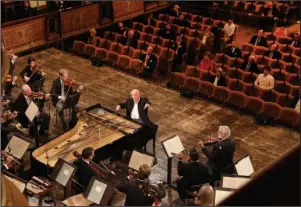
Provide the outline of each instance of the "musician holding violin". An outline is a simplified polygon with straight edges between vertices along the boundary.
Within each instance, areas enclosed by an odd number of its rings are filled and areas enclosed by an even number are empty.
[[[185,156],[181,153],[177,155],[178,159],[179,159],[178,164],[178,173],[180,177],[177,180],[177,189],[180,197],[183,201],[186,199],[191,198],[191,195],[188,194],[187,191],[191,186],[196,185],[200,185],[205,183],[209,183],[211,180],[212,173],[209,167],[202,163],[199,159],[200,156],[198,150],[195,148],[191,148],[189,151],[189,156]]]
[[[68,100],[68,98],[74,95],[79,93],[83,88],[83,86],[75,83],[73,78],[70,76],[68,71],[62,68],[59,72],[59,77],[53,81],[52,87],[50,91],[52,95],[52,100],[53,106],[57,108],[55,109],[57,110],[65,131],[66,131],[70,128],[76,124],[76,113],[78,109],[76,103],[72,103],[71,99]],[[66,120],[64,115],[64,111],[63,110],[67,108],[71,108],[71,115],[70,120]]]
[[[13,103],[15,101],[16,97],[12,95],[12,90],[16,85],[18,77],[14,75],[14,70],[15,64],[17,57],[16,55],[12,54],[8,54],[10,61],[10,68],[8,74],[6,76],[6,80],[4,88],[3,100],[8,100]]]
[[[28,65],[20,72],[20,76],[23,78],[25,83],[27,84],[31,84],[35,82],[40,81],[45,75],[45,74],[41,69],[41,65],[42,67],[43,61],[41,64],[37,64],[34,57],[29,57],[27,63],[28,61]]]
[[[201,148],[203,153],[205,154],[208,159],[207,165],[209,166],[213,173],[213,181],[217,181],[221,179],[221,175],[222,173],[231,174],[235,173],[235,170],[233,162],[234,153],[236,148],[236,144],[235,140],[230,137],[231,135],[231,131],[229,127],[227,126],[220,126],[217,134],[217,138],[212,139],[206,142],[201,141],[198,143]],[[212,150],[210,151],[204,146],[209,145],[213,144]]]
[[[25,113],[27,109],[32,101],[36,103],[41,99],[43,100],[47,100],[50,96],[50,94],[45,94],[41,92],[36,93],[32,91],[29,85],[26,84],[22,86],[22,92],[17,98],[15,103],[13,107],[14,110],[18,112],[18,114],[17,119],[24,129],[25,128],[29,128],[29,130],[30,136],[35,137],[35,128],[39,125],[40,125],[39,134],[43,136],[47,136],[49,135],[48,131],[50,123],[50,115],[40,110],[31,123]]]

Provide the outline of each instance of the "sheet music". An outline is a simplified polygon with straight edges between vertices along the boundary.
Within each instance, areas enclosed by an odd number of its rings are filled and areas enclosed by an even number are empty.
[[[143,164],[147,164],[152,167],[154,162],[154,157],[141,153],[138,152],[134,150],[131,157],[129,164],[129,167],[138,171],[140,166]]]
[[[221,190],[215,190],[215,206],[219,205],[220,201],[221,202],[233,193],[235,191]]]
[[[8,144],[5,149],[5,153],[6,152],[11,155],[15,157],[20,160],[24,155],[30,145],[30,142],[27,141],[15,136],[13,136]]]
[[[172,153],[173,153],[177,154],[181,152],[185,149],[179,137],[177,136],[173,137],[175,138],[169,139],[163,142],[163,145],[166,151],[169,158],[173,157]]]
[[[91,189],[87,196],[87,199],[97,204],[99,204],[102,199],[104,193],[106,189],[107,185],[103,183],[98,180],[95,179]]]
[[[246,157],[241,160],[236,164],[235,165],[236,170],[238,175],[245,176],[250,176],[254,171],[251,161],[249,156]]]
[[[70,177],[71,176],[72,176],[74,169],[73,167],[65,163],[64,163],[56,179],[54,180],[56,181],[61,184],[61,185],[66,186],[67,183]]]
[[[30,104],[27,109],[25,113],[25,114],[28,118],[31,122],[32,121],[38,113],[39,111],[39,109],[37,105],[32,101],[31,100]]]
[[[23,182],[17,179],[9,177],[9,176],[4,175],[7,179],[11,181],[18,189],[18,191],[19,189],[21,193],[23,193],[26,187],[26,183]]]
[[[222,186],[223,188],[238,189],[240,188],[251,180],[251,178],[243,177],[237,177],[223,176],[223,186]]]

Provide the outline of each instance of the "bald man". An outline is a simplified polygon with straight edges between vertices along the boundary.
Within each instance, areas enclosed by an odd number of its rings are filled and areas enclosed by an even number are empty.
[[[153,47],[149,46],[147,49],[146,54],[141,54],[140,60],[143,62],[142,68],[143,67],[142,75],[143,77],[148,75],[152,75],[157,65],[157,59],[155,55],[153,53]]]
[[[124,102],[117,105],[116,110],[118,111],[122,109],[126,109],[126,115],[129,119],[134,120],[142,124],[143,126],[144,136],[138,138],[140,139],[133,142],[136,142],[136,146],[137,148],[141,148],[145,146],[148,141],[156,136],[156,131],[157,133],[158,126],[152,122],[150,120],[148,116],[148,110],[151,106],[151,102],[146,98],[142,98],[140,95],[140,91],[136,89],[135,89],[131,91],[131,98],[128,99]]]
[[[213,146],[211,152],[206,148],[205,147],[203,141],[201,141],[198,143],[203,152],[208,159],[207,165],[210,167],[213,173],[213,181],[220,180],[221,176],[221,172],[222,173],[232,174],[235,173],[235,170],[233,162],[234,153],[236,148],[236,143],[234,139],[231,139],[231,131],[229,127],[227,126],[220,126],[218,131],[217,133],[217,137],[219,141],[215,144]]]
[[[38,125],[40,125],[39,134],[44,136],[48,136],[49,135],[48,131],[50,123],[50,115],[42,111],[39,111],[38,113],[31,123],[25,114],[26,111],[31,102],[33,101],[31,97],[32,91],[29,85],[26,84],[22,86],[22,92],[17,98],[15,103],[13,107],[14,111],[17,111],[18,113],[17,119],[24,129],[25,128],[30,128],[30,135],[32,136],[36,135],[34,133],[34,128]],[[46,93],[46,99],[48,99],[50,95]]]
[[[246,61],[241,65],[240,69],[244,70],[246,72],[252,72],[258,74],[260,73],[260,69],[259,71],[257,64],[255,62],[255,55],[250,55],[247,61]]]
[[[138,45],[138,41],[137,40],[134,36],[134,32],[133,30],[129,30],[127,34],[125,32],[121,38],[121,44],[127,46],[132,47],[136,49]]]
[[[249,43],[254,45],[257,46],[261,46],[269,48],[268,47],[267,40],[264,36],[264,31],[262,30],[258,30],[258,31],[257,35],[252,36],[252,37]]]

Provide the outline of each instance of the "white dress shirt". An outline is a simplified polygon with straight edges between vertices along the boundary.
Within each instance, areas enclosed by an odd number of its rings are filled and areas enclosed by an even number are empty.
[[[30,104],[31,100],[29,97],[24,95],[25,98],[28,105]]]
[[[131,113],[131,118],[134,119],[140,119],[139,113],[138,110],[138,104],[140,100],[138,100],[135,104],[134,102],[134,106]]]
[[[89,166],[90,164],[90,162],[88,160],[82,159],[82,160],[88,164]]]
[[[216,86],[219,86],[217,85],[218,83],[219,78],[217,77],[216,76],[213,84]]]
[[[273,75],[272,77],[269,73],[267,76],[264,76],[264,74],[259,74],[255,82],[255,86],[256,85],[263,89],[273,89],[274,87],[274,80]]]
[[[229,24],[228,22],[227,25],[226,23],[224,27],[225,35],[228,36],[232,36],[233,35],[235,31],[235,27],[234,23]]]
[[[61,78],[60,80],[61,84],[61,96],[65,96],[64,86],[64,82]]]

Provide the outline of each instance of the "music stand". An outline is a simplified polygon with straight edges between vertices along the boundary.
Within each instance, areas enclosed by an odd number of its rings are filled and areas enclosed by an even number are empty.
[[[179,153],[186,149],[183,146],[181,141],[178,135],[173,135],[163,141],[162,144],[168,158],[168,162],[167,179],[167,183],[169,187],[175,188],[177,187],[172,186],[171,178],[172,170],[172,159],[174,155]]]
[[[223,174],[222,177],[222,188],[232,189],[235,190],[240,188],[244,185],[248,183],[251,179],[249,176],[240,176],[227,174]]]
[[[237,175],[242,176],[250,176],[254,173],[254,169],[252,164],[251,161],[250,157],[247,155],[245,156],[234,163],[237,174]]]
[[[92,177],[86,190],[84,194],[85,198],[97,204],[98,205],[104,206],[108,205],[108,202],[116,191],[115,190],[115,189],[102,181],[101,180],[101,179],[96,177]]]
[[[72,108],[79,103],[80,95],[82,94],[78,93],[74,93],[76,94],[71,95],[67,98],[65,102],[65,107],[63,108]]]
[[[4,151],[8,154],[14,157],[15,159],[20,160],[22,159],[25,153],[28,149],[31,143],[28,141],[15,136],[13,136],[10,140]]]
[[[134,150],[132,153],[128,166],[131,169],[138,171],[140,166],[143,164],[148,164],[152,168],[156,160],[156,158],[149,154],[145,153],[142,152],[138,150]]]
[[[219,205],[222,201],[231,195],[234,191],[232,189],[222,188],[216,188],[214,191],[214,206],[215,206]]]
[[[75,172],[77,168],[73,165],[61,158],[59,158],[54,167],[52,172],[50,176],[51,179],[57,182],[63,186],[66,187],[67,183],[69,183],[75,173]]]

